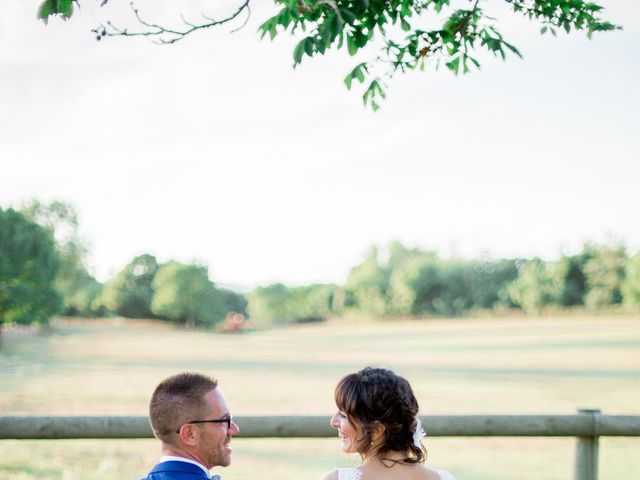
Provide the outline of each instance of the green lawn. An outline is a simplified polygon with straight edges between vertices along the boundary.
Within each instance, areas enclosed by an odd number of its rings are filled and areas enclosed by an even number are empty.
[[[424,414],[497,413],[572,413],[583,407],[595,407],[612,414],[640,414],[640,318],[599,318],[402,321],[379,323],[352,323],[337,321],[234,335],[185,331],[148,322],[97,321],[93,323],[68,321],[57,323],[50,337],[8,332],[0,356],[0,415],[145,415],[149,396],[159,379],[182,370],[204,371],[218,377],[236,415],[269,414],[318,414],[333,414],[332,388],[343,375],[369,364],[391,367],[412,381]],[[157,440],[80,440],[76,441],[0,441],[0,479],[131,479],[141,477],[159,456]],[[451,470],[461,480],[512,480],[516,471],[518,480],[571,480],[574,449],[574,439],[434,438],[426,441],[431,465]],[[281,479],[316,479],[336,465],[356,465],[358,460],[340,454],[337,440],[283,439],[255,440],[237,438],[232,466],[223,471],[225,480],[253,479],[262,473]],[[640,439],[606,439],[601,442],[600,480],[640,477]]]

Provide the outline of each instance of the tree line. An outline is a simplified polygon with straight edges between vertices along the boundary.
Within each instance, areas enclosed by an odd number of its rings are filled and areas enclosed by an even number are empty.
[[[116,315],[132,318],[151,318],[168,320],[188,326],[202,325],[207,326],[218,324],[224,320],[227,313],[233,311],[243,313],[246,309],[246,301],[243,295],[217,286],[210,280],[207,266],[195,263],[183,263],[173,260],[160,264],[152,254],[137,255],[117,275],[102,284],[89,273],[87,262],[88,248],[78,232],[78,218],[75,209],[65,202],[55,201],[48,204],[32,201],[18,211],[13,209],[0,210],[0,326],[4,323],[29,324],[33,323],[46,324],[51,317],[57,314],[88,317]]]
[[[479,310],[491,311],[520,309],[529,314],[540,313],[543,309],[581,307],[595,311],[615,305],[623,305],[633,310],[640,308],[640,252],[630,256],[622,243],[611,241],[604,244],[586,243],[579,253],[572,255],[564,254],[554,261],[544,261],[538,258],[489,259],[444,258],[434,251],[408,247],[398,242],[393,242],[385,248],[372,247],[361,263],[352,268],[344,285],[316,285],[288,288],[281,284],[259,287],[248,295],[249,315],[267,322],[285,318],[306,319],[322,318],[331,315],[363,315],[378,317],[456,316]]]
[[[207,267],[201,264],[172,261],[161,263],[151,254],[136,255],[119,273],[103,284],[89,273],[87,262],[88,249],[78,233],[78,217],[72,205],[57,201],[46,204],[34,201],[17,210],[0,208],[0,323],[46,323],[51,316],[58,314],[87,317],[117,315],[126,317],[163,319],[192,327],[221,325],[234,313],[249,317],[253,325],[262,326],[285,321],[316,321],[332,316],[363,315],[378,317],[411,316],[454,316],[477,310],[520,309],[528,313],[536,313],[547,307],[584,307],[594,309],[621,304],[632,309],[640,308],[640,252],[630,255],[622,243],[612,241],[602,244],[586,243],[580,252],[572,255],[564,254],[552,262],[536,258],[444,258],[435,251],[411,248],[395,241],[384,248],[374,247],[352,268],[344,285],[318,284],[291,287],[280,283],[257,287],[246,295],[223,288],[211,281]]]

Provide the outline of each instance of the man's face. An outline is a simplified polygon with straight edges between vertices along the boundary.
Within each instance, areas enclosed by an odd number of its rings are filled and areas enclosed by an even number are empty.
[[[230,446],[231,437],[239,433],[239,427],[232,421],[231,426],[227,428],[227,423],[207,423],[197,424],[200,431],[199,439],[197,448],[199,455],[202,459],[206,467],[211,468],[215,466],[228,466],[231,461],[231,455],[232,449]],[[202,420],[218,419],[230,416],[230,412],[228,406],[226,398],[220,389],[216,388],[205,395],[205,399],[209,407],[209,414]]]

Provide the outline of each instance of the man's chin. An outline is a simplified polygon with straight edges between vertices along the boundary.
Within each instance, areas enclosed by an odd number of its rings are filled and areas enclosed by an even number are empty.
[[[231,458],[230,453],[221,458],[219,463],[216,465],[223,467],[229,466],[231,462]]]

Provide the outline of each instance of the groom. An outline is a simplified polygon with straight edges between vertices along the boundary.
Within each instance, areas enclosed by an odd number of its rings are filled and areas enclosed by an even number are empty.
[[[162,443],[163,456],[160,461],[143,480],[204,480],[212,478],[208,470],[216,466],[229,466],[232,449],[230,445],[231,437],[239,433],[239,427],[233,422],[225,396],[217,386],[217,381],[209,376],[196,373],[181,373],[164,379],[156,388],[151,398],[149,410],[150,422],[155,435]],[[212,479],[220,479],[217,475]]]

